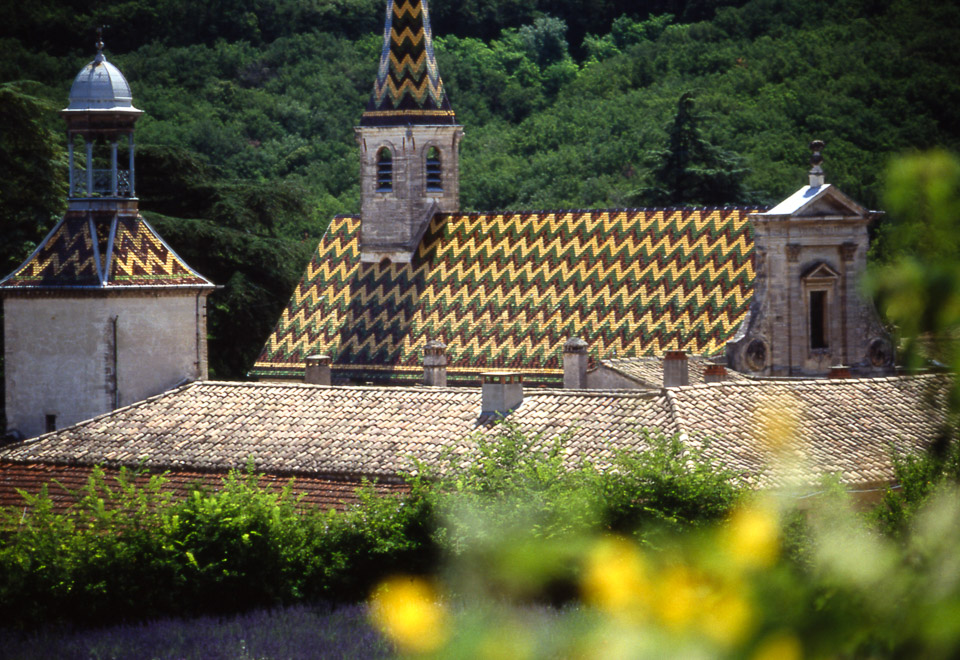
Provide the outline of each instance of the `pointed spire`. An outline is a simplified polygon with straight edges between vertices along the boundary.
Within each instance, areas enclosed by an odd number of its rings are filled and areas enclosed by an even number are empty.
[[[362,126],[393,125],[418,125],[455,124],[456,120],[443,86],[434,53],[427,0],[387,0],[383,48],[374,89],[361,120]]]
[[[826,144],[821,140],[812,140],[809,146],[812,152],[810,160],[811,168],[809,172],[809,184],[811,188],[815,188],[824,185],[824,172],[821,166],[823,161],[822,151]]]

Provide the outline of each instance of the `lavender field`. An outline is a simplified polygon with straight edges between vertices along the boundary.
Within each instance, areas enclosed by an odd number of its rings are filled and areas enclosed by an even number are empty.
[[[0,656],[17,660],[48,659],[68,660],[111,659],[194,659],[213,660],[339,658],[386,658],[392,655],[391,645],[368,623],[365,605],[355,605],[335,608],[324,606],[299,606],[270,610],[261,610],[231,617],[200,617],[187,620],[169,619],[134,625],[119,625],[90,630],[43,629],[26,637],[13,632],[0,630]]]

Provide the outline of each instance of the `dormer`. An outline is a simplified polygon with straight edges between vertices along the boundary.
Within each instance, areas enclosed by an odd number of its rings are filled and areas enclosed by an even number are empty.
[[[831,366],[846,365],[857,374],[887,373],[892,367],[893,350],[870,302],[861,297],[859,283],[866,269],[869,223],[881,213],[868,210],[823,180],[821,141],[813,141],[809,184],[766,212],[750,214],[754,235],[756,278],[749,316],[727,348],[729,364],[737,370],[759,376],[826,376]]]

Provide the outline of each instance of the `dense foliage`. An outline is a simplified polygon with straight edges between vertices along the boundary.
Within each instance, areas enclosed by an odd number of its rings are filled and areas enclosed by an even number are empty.
[[[458,458],[452,455],[434,471],[408,477],[409,494],[377,497],[369,486],[360,492],[360,504],[344,512],[318,511],[295,501],[289,487],[280,493],[259,488],[255,473],[229,475],[218,492],[193,491],[181,501],[164,492],[162,475],[139,487],[127,472],[113,480],[95,472],[70,515],[54,514],[49,496],[26,497],[27,509],[3,512],[4,535],[0,553],[0,608],[9,638],[14,630],[71,623],[98,625],[169,615],[201,617],[242,610],[324,600],[357,602],[369,596],[372,620],[399,651],[439,653],[444,657],[474,657],[492,646],[504,657],[525,657],[524,647],[551,658],[623,643],[633,657],[661,657],[668,651],[710,656],[799,658],[807,654],[952,657],[960,646],[960,577],[954,553],[960,530],[956,444],[942,457],[911,458],[898,464],[904,486],[869,517],[854,513],[840,491],[811,502],[790,490],[750,497],[734,475],[676,439],[644,434],[645,451],[618,454],[607,470],[582,462],[570,466],[562,438],[546,438],[505,427],[498,440],[476,441],[474,450]],[[327,624],[320,625],[324,645],[381,646],[352,616],[335,613],[350,630],[338,636]],[[268,634],[257,657],[290,657]],[[104,634],[85,634],[69,643],[102,649]],[[279,628],[296,627],[304,613],[275,614]],[[141,648],[143,642],[122,633],[111,642],[115,648]],[[43,639],[13,640],[13,648],[44,648]],[[189,642],[180,631],[177,643],[205,649],[202,639]],[[213,640],[232,633],[206,624]]]
[[[409,478],[411,490],[405,497],[377,496],[370,487],[360,492],[361,505],[345,512],[321,511],[297,503],[289,488],[279,493],[260,488],[255,474],[230,475],[217,492],[194,491],[180,501],[163,489],[164,477],[155,475],[142,487],[126,472],[107,480],[101,471],[94,472],[69,516],[56,513],[49,495],[27,496],[24,509],[3,512],[5,536],[0,551],[0,617],[9,624],[29,625],[44,621],[74,621],[88,624],[169,614],[194,615],[320,599],[356,601],[365,597],[378,579],[399,571],[419,573],[435,572],[440,557],[483,554],[481,539],[491,535],[470,525],[466,511],[499,512],[503,525],[529,537],[532,520],[533,539],[562,538],[630,520],[632,529],[645,539],[668,523],[671,529],[685,529],[722,516],[741,496],[734,476],[677,441],[648,435],[649,450],[617,457],[618,470],[599,471],[589,464],[566,470],[560,462],[562,439],[546,443],[506,427],[502,440],[481,443],[462,465],[452,459],[436,478],[423,473]]]
[[[431,9],[441,73],[466,134],[462,149],[462,201],[469,210],[647,205],[665,202],[775,203],[804,182],[807,141],[816,136],[827,141],[827,179],[869,207],[879,205],[884,163],[893,152],[937,146],[959,150],[960,54],[951,47],[960,24],[960,10],[954,3],[899,0],[733,0],[660,0],[649,3],[517,0],[453,2],[434,0]],[[16,172],[26,184],[13,205],[4,191],[0,228],[19,232],[2,257],[8,265],[26,256],[63,207],[63,144],[57,134],[58,119],[46,107],[63,107],[72,77],[92,55],[93,26],[107,23],[107,55],[131,80],[136,105],[147,111],[138,128],[138,180],[145,215],[178,217],[173,246],[184,254],[198,255],[217,226],[250,235],[250,246],[233,234],[217,235],[217,256],[193,262],[226,288],[213,299],[211,364],[217,377],[244,376],[317,238],[333,215],[359,209],[358,160],[352,131],[370,91],[379,53],[383,9],[381,0],[329,0],[307,3],[279,0],[231,0],[212,5],[174,0],[109,4],[39,0],[0,7],[0,82],[32,80],[30,85],[5,86],[0,106],[8,128],[0,139],[39,143],[33,149],[0,149],[0,170]],[[698,186],[680,197],[664,194],[664,182],[675,181],[677,103],[690,91],[696,98],[699,138],[713,156],[695,165],[693,173],[721,186]],[[251,279],[253,272],[283,263],[262,281]],[[31,115],[8,117],[31,102]]]

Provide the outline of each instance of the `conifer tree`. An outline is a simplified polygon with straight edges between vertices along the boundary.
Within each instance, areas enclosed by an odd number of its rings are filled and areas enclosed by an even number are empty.
[[[699,204],[708,205],[735,204],[745,201],[743,180],[747,173],[740,157],[735,154],[724,151],[713,145],[701,136],[699,125],[701,118],[694,110],[694,96],[690,91],[680,96],[676,113],[668,129],[669,139],[667,148],[650,152],[658,162],[651,173],[653,185],[634,196],[642,197],[644,202],[653,205],[682,205]]]

